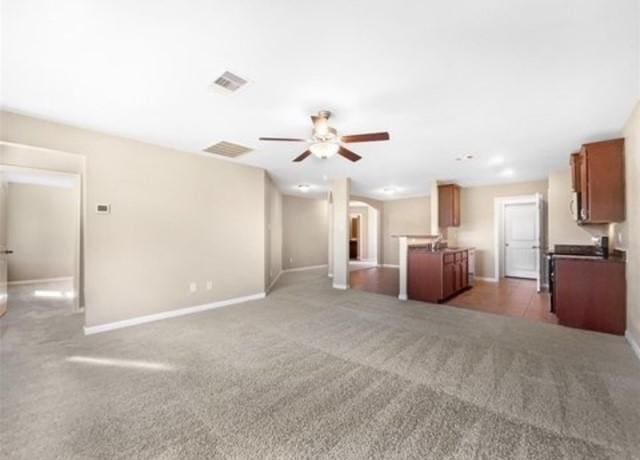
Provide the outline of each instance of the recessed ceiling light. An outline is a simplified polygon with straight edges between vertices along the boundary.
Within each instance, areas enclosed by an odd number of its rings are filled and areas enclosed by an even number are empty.
[[[504,158],[500,156],[494,156],[489,159],[488,164],[490,166],[498,166],[503,164],[504,162]]]
[[[382,189],[382,193],[387,195],[391,195],[395,193],[396,191],[394,188],[390,187],[386,187]]]
[[[296,186],[298,190],[304,193],[306,193],[310,191],[311,187],[309,184],[300,184]]]
[[[474,158],[474,156],[470,154],[468,154],[464,157],[468,160],[470,160]]]
[[[503,169],[499,174],[503,177],[510,177],[514,175],[515,173],[515,171],[511,168],[505,168],[507,169]]]

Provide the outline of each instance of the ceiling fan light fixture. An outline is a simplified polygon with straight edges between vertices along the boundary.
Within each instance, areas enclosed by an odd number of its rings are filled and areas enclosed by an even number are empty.
[[[315,156],[322,159],[326,159],[331,157],[338,153],[340,147],[338,143],[332,142],[318,142],[311,145],[309,149]]]

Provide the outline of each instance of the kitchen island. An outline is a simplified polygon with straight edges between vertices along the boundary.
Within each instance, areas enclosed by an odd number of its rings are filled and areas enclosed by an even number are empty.
[[[408,245],[407,270],[407,293],[409,299],[438,303],[442,302],[470,288],[469,271],[469,250],[465,248],[446,248],[433,250],[430,245]]]
[[[468,288],[469,282],[469,275],[473,266],[473,258],[474,248],[444,248],[433,251],[429,249],[443,243],[441,236],[437,235],[413,234],[396,234],[391,237],[398,238],[399,262],[399,291],[398,298],[401,300],[406,300],[410,297],[408,291],[410,274],[409,259],[410,255],[417,250],[416,255],[421,252],[429,252],[436,255],[441,253],[442,257],[442,269],[447,271],[447,276],[445,277],[443,272],[441,279],[449,282],[453,281],[452,289],[457,293]],[[427,282],[425,276],[431,279],[431,276],[426,274],[422,275],[414,269],[414,279],[419,283],[423,283]],[[466,256],[463,263],[460,257],[453,256],[453,261],[448,255],[445,259],[445,254],[451,254],[457,251],[466,251]],[[454,276],[458,273],[463,273],[459,279]],[[449,292],[451,284],[446,285],[447,292]],[[437,302],[442,300],[426,300],[424,301]],[[448,297],[454,296],[453,291]],[[455,288],[460,286],[460,290]],[[449,275],[455,275],[451,278]]]

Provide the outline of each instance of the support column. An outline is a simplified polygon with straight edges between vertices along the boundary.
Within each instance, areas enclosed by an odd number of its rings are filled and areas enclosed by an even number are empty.
[[[399,293],[398,298],[401,300],[408,300],[407,290],[408,270],[408,237],[404,236],[398,236],[399,244]]]
[[[440,235],[439,214],[439,190],[438,188],[439,182],[434,180],[431,187],[430,202],[430,233],[433,235]]]
[[[333,220],[332,224],[333,234],[333,287],[339,289],[348,289],[349,285],[349,211],[350,189],[350,178],[332,180],[332,194]]]
[[[327,230],[328,242],[328,274],[329,278],[333,278],[333,273],[334,255],[333,246],[334,242],[333,240],[334,236],[333,225],[334,220],[333,215],[333,195],[331,189],[327,196],[327,224],[328,232]]]

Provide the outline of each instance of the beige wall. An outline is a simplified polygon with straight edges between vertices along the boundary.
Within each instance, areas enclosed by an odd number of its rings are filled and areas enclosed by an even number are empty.
[[[39,185],[12,183],[9,187],[7,206],[7,237],[8,247],[15,252],[9,257],[8,276],[9,281],[19,281],[73,276],[75,272],[75,264],[79,205],[77,191],[72,188],[51,187]]]
[[[328,238],[327,201],[323,199],[314,199],[283,195],[283,238],[282,261],[284,269],[298,268],[319,265],[324,265],[328,263]]]
[[[8,193],[8,185],[4,180],[3,172],[0,169],[0,251],[4,251],[6,248],[6,197]],[[0,253],[0,317],[6,312],[7,300],[7,257],[2,253]]]
[[[399,263],[398,258],[398,239],[390,235],[402,233],[430,234],[430,218],[431,202],[429,197],[419,197],[413,198],[385,201],[383,205],[383,211],[381,217],[383,221],[383,249],[384,253],[383,264],[397,265]]]
[[[278,276],[282,270],[283,216],[283,197],[277,187],[268,174],[265,174],[265,205],[266,211],[265,227],[265,236],[266,240],[265,245],[266,252],[265,261],[266,266],[265,271],[265,285],[268,287]]]
[[[202,155],[196,155],[6,112],[1,112],[2,140],[76,154],[84,159],[84,199],[87,211],[85,217],[85,286],[86,324],[90,326],[221,300],[261,293],[265,291],[265,200],[264,171]],[[25,166],[43,167],[41,161],[59,165],[48,169],[68,171],[67,167],[77,167],[74,155],[58,156],[45,151],[28,156],[3,152],[4,161]],[[93,211],[97,203],[111,203],[112,213],[100,216]],[[198,292],[189,293],[190,282],[197,282]],[[205,290],[205,282],[213,281],[213,289]]]
[[[494,274],[494,250],[495,242],[494,229],[495,225],[494,218],[494,206],[495,198],[534,194],[539,193],[543,195],[546,201],[547,189],[547,181],[530,182],[498,185],[492,186],[466,187],[462,188],[461,197],[461,226],[455,230],[457,245],[476,248],[476,263],[475,272],[476,276],[493,278]]]
[[[592,244],[591,238],[594,236],[606,235],[608,230],[606,225],[578,225],[571,214],[570,207],[573,197],[571,187],[571,175],[569,167],[562,170],[551,173],[548,179],[548,247],[552,249],[555,244],[583,244],[587,245]]]
[[[640,103],[639,101],[624,128],[625,148],[626,220],[624,224],[615,226],[611,236],[613,245],[627,249],[627,330],[636,344],[640,346],[640,282],[640,239],[637,235],[640,235]],[[618,243],[618,231],[622,236],[622,242]]]

